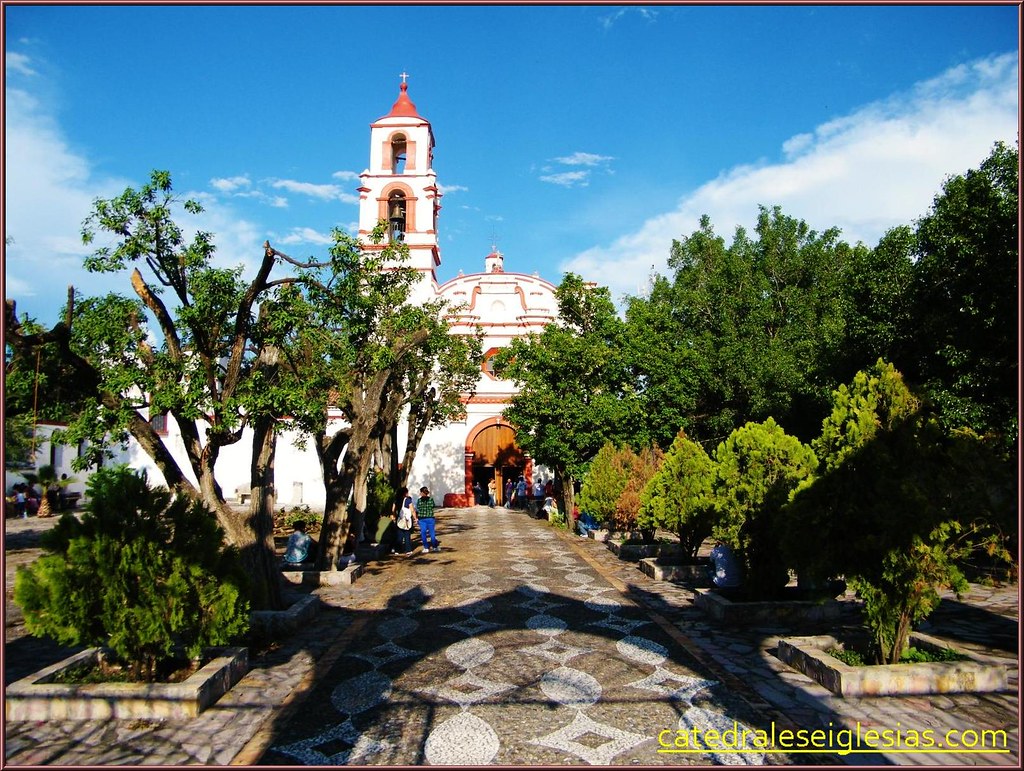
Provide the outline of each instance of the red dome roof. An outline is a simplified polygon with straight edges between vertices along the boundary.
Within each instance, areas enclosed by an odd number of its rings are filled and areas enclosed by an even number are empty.
[[[414,117],[419,118],[416,108],[407,95],[407,83],[404,82],[400,84],[401,93],[392,107],[391,111],[387,117]]]

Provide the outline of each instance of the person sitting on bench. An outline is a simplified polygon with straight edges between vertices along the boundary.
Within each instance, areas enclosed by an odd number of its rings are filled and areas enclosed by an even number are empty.
[[[305,522],[301,520],[297,520],[293,525],[294,531],[289,537],[286,547],[284,557],[285,562],[290,565],[297,565],[308,561],[310,557],[310,548],[314,540],[305,532],[306,526]]]

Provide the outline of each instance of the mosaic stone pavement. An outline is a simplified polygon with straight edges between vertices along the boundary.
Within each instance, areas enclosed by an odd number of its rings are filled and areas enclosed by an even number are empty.
[[[368,611],[367,622],[283,725],[275,726],[273,741],[259,762],[278,765],[547,764],[767,764],[780,759],[759,754],[713,754],[659,753],[658,734],[663,730],[747,727],[757,716],[705,673],[645,612],[624,597],[546,525],[519,512],[480,507],[439,516],[440,552],[390,560],[394,573],[378,610]]]

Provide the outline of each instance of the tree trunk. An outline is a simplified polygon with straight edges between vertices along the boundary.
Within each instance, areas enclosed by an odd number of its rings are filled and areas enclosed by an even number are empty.
[[[555,471],[556,477],[559,481],[561,485],[561,490],[560,505],[565,516],[570,531],[574,528],[573,514],[575,507],[575,503],[574,478],[564,468],[556,466]]]
[[[325,487],[325,509],[321,532],[320,547],[317,559],[317,569],[323,571],[336,570],[347,541],[351,525],[348,510],[348,503],[352,487],[351,480],[342,471],[339,461],[342,452],[347,450],[351,428],[329,437],[322,435],[317,437],[316,446]]]
[[[317,557],[316,566],[319,571],[335,570],[344,551],[351,527],[351,523],[348,513],[351,486],[344,483],[339,474],[335,471],[335,480],[325,485],[326,496],[324,518],[321,528],[320,546]]]
[[[232,509],[223,498],[222,491],[214,476],[214,467],[220,448],[208,444],[203,449],[198,462],[199,493],[205,505],[216,514],[218,523],[224,529],[227,542],[238,549],[244,567],[252,582],[251,589],[253,608],[273,608],[273,597],[279,597],[279,575],[275,572],[271,580],[269,567],[274,563],[272,543],[268,550],[266,540],[258,536],[250,511],[238,512]]]
[[[248,529],[253,533],[252,555],[248,565],[254,584],[253,604],[261,609],[282,609],[284,605],[281,590],[281,576],[274,545],[274,516],[276,493],[274,487],[274,468],[276,453],[276,420],[271,417],[262,417],[253,422],[254,431],[251,467],[251,493]]]

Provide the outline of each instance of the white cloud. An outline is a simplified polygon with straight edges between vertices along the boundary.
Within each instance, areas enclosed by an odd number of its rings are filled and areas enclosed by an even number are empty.
[[[344,191],[341,186],[329,184],[320,184],[287,179],[270,180],[271,187],[303,195],[320,200],[327,201],[337,200],[347,203],[358,204],[359,196]]]
[[[334,172],[331,176],[333,178],[345,181],[355,181],[360,179],[360,176],[357,172],[342,170]]]
[[[465,192],[470,189],[466,186],[451,184],[446,185],[438,183],[438,188],[442,195],[458,192]]]
[[[657,18],[658,12],[651,9],[639,7],[629,7],[620,9],[611,14],[599,17],[599,22],[604,29],[608,30],[627,14],[636,15],[645,21],[652,22]]]
[[[271,183],[272,187],[325,200],[333,200],[338,198],[342,192],[340,187],[336,185],[311,183],[284,179],[286,180],[276,180]]]
[[[608,245],[592,247],[564,262],[559,270],[576,272],[609,287],[615,297],[635,291],[636,275],[647,275],[652,267],[664,274],[672,241],[696,231],[701,214],[708,214],[717,233],[729,241],[736,226],[753,227],[760,205],[779,205],[787,215],[805,220],[815,231],[838,226],[845,241],[874,246],[886,230],[900,224],[910,225],[927,211],[946,177],[978,166],[998,139],[1015,145],[1018,125],[1017,56],[1009,54],[961,65],[920,84],[909,93],[868,105],[849,115],[788,139],[781,147],[783,161],[736,167],[682,197],[675,209],[656,215]]]
[[[8,74],[17,73],[28,76],[34,76],[38,73],[30,66],[31,59],[26,55],[13,52],[5,52],[5,69]]]
[[[298,227],[292,229],[288,234],[278,239],[278,242],[283,245],[290,245],[308,243],[319,245],[330,245],[334,243],[333,237],[329,234],[324,234],[308,227]]]
[[[589,182],[590,171],[580,170],[544,175],[539,177],[540,181],[546,182],[566,187],[580,187],[587,186]]]
[[[96,177],[86,159],[71,150],[62,132],[36,98],[25,90],[8,87],[6,94],[5,235],[13,240],[6,247],[5,286],[8,298],[17,300],[19,314],[25,312],[46,324],[54,322],[59,308],[66,298],[66,286],[71,283],[79,290],[91,294],[109,291],[113,277],[88,275],[82,267],[82,259],[90,251],[80,240],[81,224],[89,214],[95,197],[111,197],[122,191],[131,182],[121,179]]]
[[[569,155],[552,159],[555,163],[571,167],[585,167],[587,168],[568,171],[554,171],[551,166],[545,166],[540,170],[547,173],[539,177],[540,181],[565,187],[585,187],[589,185],[592,172],[595,168],[603,167],[606,172],[611,175],[612,171],[607,166],[610,161],[615,159],[611,156],[606,156],[585,152],[577,151]]]
[[[605,156],[589,153],[576,151],[572,155],[553,159],[557,162],[566,165],[570,165],[597,166],[606,162],[613,160],[614,158],[610,156]]]
[[[241,189],[247,189],[251,187],[251,181],[247,176],[243,175],[226,178],[216,178],[211,180],[210,183],[213,188],[223,193],[233,193]]]

